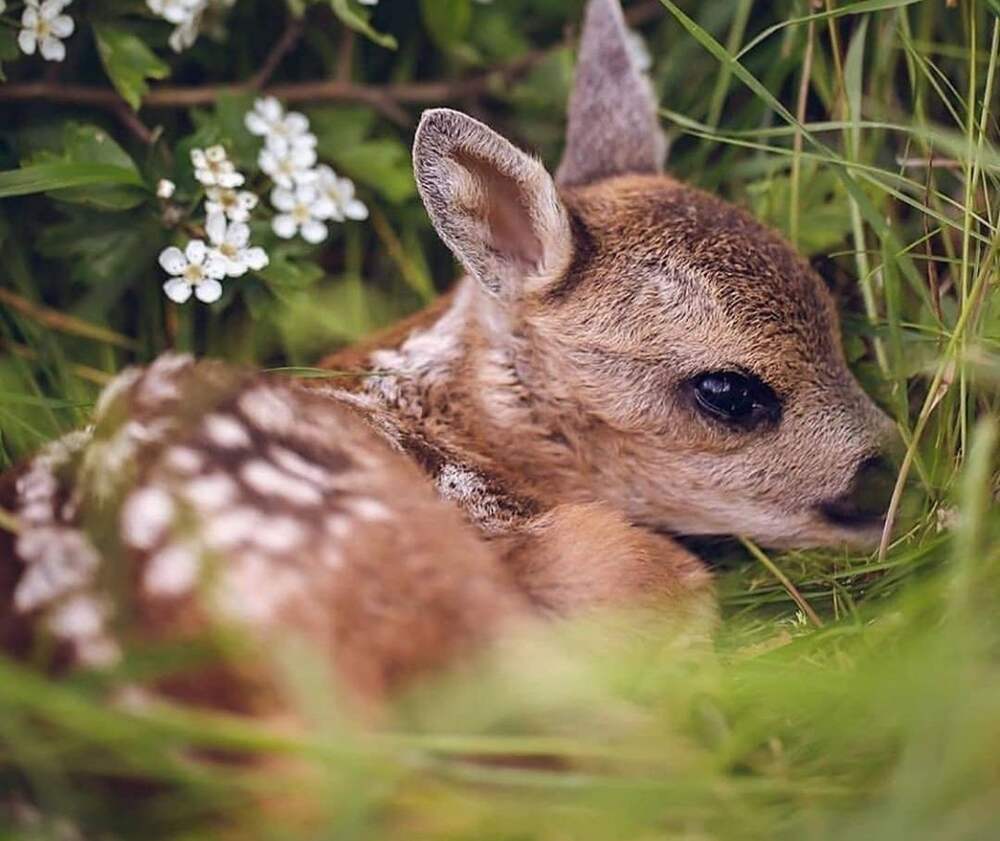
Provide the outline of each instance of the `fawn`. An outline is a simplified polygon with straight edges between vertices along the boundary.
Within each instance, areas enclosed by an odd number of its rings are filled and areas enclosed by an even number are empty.
[[[889,435],[890,422],[861,390],[844,363],[835,306],[822,281],[783,239],[740,209],[662,174],[665,149],[650,84],[634,66],[618,0],[589,0],[570,108],[565,155],[553,179],[537,161],[476,120],[445,108],[424,113],[412,152],[418,188],[435,228],[467,272],[453,293],[368,346],[332,356],[324,364],[357,372],[353,387],[307,384],[171,354],[120,375],[99,400],[93,429],[57,441],[5,479],[0,499],[21,521],[20,535],[0,535],[0,647],[19,657],[44,649],[53,668],[113,663],[123,641],[191,638],[214,623],[235,623],[264,639],[283,633],[302,634],[324,652],[351,691],[375,700],[518,621],[631,604],[682,613],[712,603],[709,573],[672,535],[742,534],[776,547],[869,542],[881,527],[881,507],[862,499]],[[172,697],[247,712],[281,708],[277,694],[253,663],[168,677],[156,688]]]

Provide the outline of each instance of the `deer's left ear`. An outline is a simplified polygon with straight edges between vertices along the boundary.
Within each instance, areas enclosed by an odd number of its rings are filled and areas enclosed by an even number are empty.
[[[649,80],[637,67],[619,0],[589,0],[586,13],[570,102],[565,152],[556,174],[559,186],[585,185],[610,176],[628,173],[656,173],[662,171],[666,150],[666,140],[659,125],[656,100]]]
[[[536,290],[564,272],[571,258],[571,237],[568,217],[552,179],[541,164],[483,124],[462,113],[446,109],[426,110],[416,133],[413,156],[416,181],[424,203],[439,235],[463,265],[488,291],[508,301],[527,291]]]

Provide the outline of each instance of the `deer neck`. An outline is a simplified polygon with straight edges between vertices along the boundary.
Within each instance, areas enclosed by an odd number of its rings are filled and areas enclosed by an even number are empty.
[[[432,322],[415,327],[400,343],[373,351],[368,358],[369,375],[363,388],[366,398],[373,401],[403,429],[417,435],[421,441],[481,471],[514,494],[536,500],[542,509],[586,496],[574,480],[581,473],[573,458],[568,435],[560,428],[558,408],[544,403],[530,378],[535,369],[531,344],[513,329],[503,308],[468,278],[460,283],[449,307]]]

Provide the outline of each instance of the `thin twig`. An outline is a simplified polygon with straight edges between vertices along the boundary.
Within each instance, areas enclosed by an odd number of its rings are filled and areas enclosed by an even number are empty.
[[[300,17],[293,17],[279,39],[275,43],[256,74],[248,81],[247,86],[256,91],[268,84],[283,59],[294,47],[301,37],[304,26],[304,20]]]
[[[28,318],[54,330],[90,339],[134,351],[140,349],[139,342],[109,329],[47,307],[35,303],[7,289],[0,287],[0,303]]]

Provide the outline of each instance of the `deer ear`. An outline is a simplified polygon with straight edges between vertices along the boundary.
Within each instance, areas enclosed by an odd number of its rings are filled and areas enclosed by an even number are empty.
[[[571,238],[568,217],[551,178],[542,165],[483,124],[462,113],[443,108],[425,111],[416,133],[413,157],[418,190],[439,235],[471,275],[493,294],[509,300],[526,290],[536,289],[565,272],[571,256]]]
[[[590,0],[587,8],[570,102],[565,152],[556,176],[560,187],[586,184],[614,175],[628,173],[656,173],[661,171],[666,151],[666,140],[658,124],[656,100],[649,80],[638,68],[628,41],[629,35],[618,0]]]

